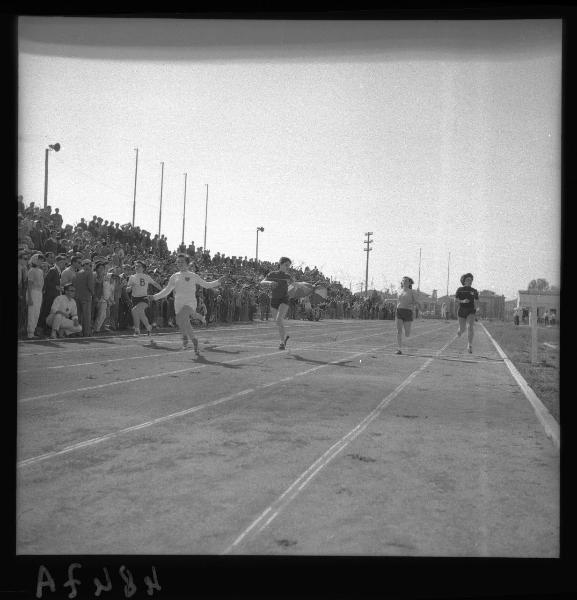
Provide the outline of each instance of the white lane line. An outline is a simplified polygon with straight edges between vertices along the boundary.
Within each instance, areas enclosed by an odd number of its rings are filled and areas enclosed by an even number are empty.
[[[78,338],[67,339],[63,338],[56,341],[59,343],[70,345],[74,344],[79,347],[68,349],[60,349],[56,348],[41,352],[19,352],[18,357],[37,356],[95,350],[105,350],[140,346],[140,344],[108,344],[101,346],[96,346],[92,345],[109,340],[125,339],[129,340],[135,337],[131,334],[126,335],[108,336],[88,338],[91,345],[88,346],[78,344]],[[260,330],[265,332],[269,331],[276,330],[276,325],[259,325],[255,326],[248,325],[230,328],[221,328],[195,329],[198,337],[201,337],[205,334],[216,335],[233,331],[239,332],[239,335],[234,337],[242,337],[243,332],[255,333]],[[305,328],[309,329],[311,328],[322,329],[322,325],[314,324],[307,322],[302,323],[298,322],[289,321],[290,327]],[[362,329],[361,324],[368,331],[375,329],[378,325],[369,326],[359,322],[358,325],[353,321],[342,323],[351,326],[356,330]],[[22,347],[43,342],[51,341],[44,338],[44,340],[35,340],[19,341],[19,346]],[[166,332],[158,332],[154,334],[157,336],[181,336],[178,330]],[[145,338],[144,334],[140,337]]]
[[[64,390],[57,392],[24,398],[19,399],[18,402],[26,402],[36,400],[45,399],[62,395],[94,390],[112,386],[168,376],[203,368],[211,365],[201,365],[203,364],[183,369],[162,372],[157,374],[147,375],[135,378],[121,380],[69,390]],[[228,364],[251,359],[270,356],[274,356],[280,354],[286,354],[286,351],[281,350],[274,352],[238,358],[227,361],[221,364]],[[359,337],[341,340],[338,343],[360,339],[366,339],[370,337],[374,337],[384,334],[380,331],[376,333]],[[329,341],[323,344],[329,344],[335,342]],[[428,331],[421,334],[430,333]],[[437,329],[433,329],[429,331],[434,331]]]
[[[88,362],[72,364],[68,363],[60,365],[43,366],[31,369],[19,369],[17,373],[26,373],[47,370],[53,370],[67,368],[71,367],[86,366],[111,362],[117,362],[125,360],[135,360],[140,358],[144,359],[161,356],[165,354],[148,354],[131,357],[122,357],[118,359],[102,359]],[[141,348],[145,345],[149,344],[132,344],[116,345],[111,346],[82,348],[77,349],[84,351],[91,350],[96,351],[101,350],[103,351],[124,349],[130,347]],[[258,344],[228,344],[224,345],[221,343],[215,347],[232,347],[236,346],[241,347],[264,347]],[[173,340],[165,339],[161,340],[163,344],[181,344],[182,342],[180,334],[171,334],[164,335],[178,335],[178,339]],[[42,353],[32,353],[33,357],[45,354],[60,354],[64,352],[76,352],[76,350],[64,350],[62,351],[53,351]],[[219,339],[211,341],[207,344],[212,345],[217,342],[231,341],[235,341],[239,338],[230,338],[230,340]],[[257,335],[241,339],[267,339],[261,335]],[[331,333],[316,333],[313,337],[318,338]],[[356,333],[353,329],[340,333]],[[197,338],[207,337],[199,334],[198,334]],[[21,354],[18,356],[30,356],[30,354]]]
[[[272,521],[306,486],[309,482],[345,448],[357,437],[361,434],[372,421],[378,417],[384,408],[408,386],[434,359],[429,357],[419,368],[414,371],[389,394],[360,422],[350,431],[336,442],[307,469],[246,529],[221,553],[228,554],[240,545],[241,543],[254,528],[260,526],[258,533],[264,530]],[[455,340],[456,336],[450,339],[443,348],[438,351],[440,353]],[[265,521],[265,519],[270,512],[274,514]]]
[[[339,361],[332,361],[334,362],[318,366],[299,373],[292,377],[284,378],[280,380],[263,385],[241,391],[229,396],[171,414],[137,425],[133,426],[95,438],[91,439],[68,446],[58,451],[53,451],[36,457],[32,457],[17,463],[18,467],[26,466],[79,449],[94,445],[106,440],[116,437],[122,434],[138,430],[165,421],[197,411],[201,409],[219,404],[240,396],[246,395],[253,392],[257,389],[267,388],[280,383],[291,379],[297,376],[301,376],[329,366]],[[438,329],[434,329],[418,334],[414,337],[425,335]],[[371,352],[372,348],[364,352],[358,353],[357,356]],[[280,351],[276,354],[284,352]]]
[[[130,347],[138,347],[142,344],[108,344],[100,346],[91,345],[104,342],[106,340],[120,340],[124,339],[131,340],[136,338],[131,334],[126,335],[97,337],[87,338],[86,345],[77,343],[79,338],[68,339],[64,338],[58,339],[56,343],[60,343],[68,345],[75,345],[79,347],[68,349],[62,349],[56,348],[42,352],[19,352],[18,356],[22,357],[29,356],[41,356],[51,354],[58,354],[82,351],[116,349]],[[208,329],[194,329],[199,337],[206,333],[215,334],[226,333],[233,330],[229,329],[210,328]],[[176,328],[174,331],[153,333],[156,337],[177,336],[181,335]],[[28,342],[21,342],[20,347],[33,343],[52,341],[45,338],[45,340],[32,340]],[[242,330],[256,332],[254,327],[248,326],[233,328],[236,330]],[[261,326],[255,329],[268,331],[276,329],[276,325],[267,327]],[[143,333],[138,339],[143,339],[146,337]]]
[[[135,378],[121,380],[107,383],[68,390],[19,399],[19,402],[26,402],[34,400],[44,399],[63,395],[93,390],[111,386],[124,384],[156,378],[165,377],[170,375],[199,370],[211,365],[203,364],[197,364],[194,366],[182,369],[164,372],[159,374],[147,375]],[[229,364],[241,361],[270,356],[284,353],[284,351],[277,351],[277,352],[258,354],[260,355],[247,356],[227,361],[221,364]]]
[[[531,404],[539,421],[543,426],[547,436],[551,439],[556,448],[560,449],[560,429],[559,425],[532,389],[500,346],[494,339],[482,323],[480,323],[484,331],[492,342],[524,394]]]
[[[61,455],[66,454],[79,449],[88,447],[116,437],[123,434],[135,431],[163,422],[182,416],[229,401],[236,398],[244,396],[255,391],[252,387],[225,397],[199,405],[136,425],[129,427],[95,438],[94,438],[68,446],[60,450],[51,452],[24,460],[17,463],[17,467],[22,467],[30,465]]]

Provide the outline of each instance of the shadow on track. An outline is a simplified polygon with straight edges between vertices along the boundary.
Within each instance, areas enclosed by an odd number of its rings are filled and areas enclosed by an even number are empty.
[[[114,341],[110,341],[102,337],[92,337],[84,338],[80,337],[78,338],[50,339],[40,340],[35,342],[35,346],[39,346],[58,349],[65,347],[58,342],[64,341],[66,346],[71,345],[85,345],[90,344],[96,341],[96,342],[114,345],[118,345]]]
[[[229,350],[218,350],[216,349],[221,347],[217,345],[214,345],[210,346],[206,346],[201,350],[205,351],[222,353],[227,354],[239,354],[242,352],[239,350],[235,351]]]
[[[290,354],[291,358],[297,361],[302,362],[319,365],[331,365],[352,368],[359,368],[354,365],[346,364],[354,361],[348,360],[336,362],[328,361],[322,361],[305,358],[300,355],[296,354]]]
[[[231,369],[240,369],[251,365],[234,364],[229,364],[217,361],[212,361],[208,360],[205,356],[201,355],[196,358],[194,362],[203,364],[209,366],[213,365]]]

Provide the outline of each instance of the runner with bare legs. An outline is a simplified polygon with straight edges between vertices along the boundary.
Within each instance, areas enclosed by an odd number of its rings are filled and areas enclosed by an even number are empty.
[[[464,332],[467,327],[468,339],[468,344],[467,348],[469,353],[472,353],[472,346],[474,335],[474,329],[475,315],[478,308],[479,295],[477,290],[472,288],[473,276],[471,273],[466,273],[460,279],[462,287],[458,288],[455,294],[455,298],[458,305],[458,310],[459,328],[456,334],[460,337]]]
[[[402,354],[402,340],[403,328],[406,337],[409,337],[411,332],[411,324],[413,320],[413,306],[421,307],[412,288],[414,282],[412,278],[405,276],[401,282],[401,292],[399,292],[396,313],[397,335],[398,350],[396,354]]]
[[[171,276],[165,288],[150,298],[154,300],[159,300],[168,296],[170,292],[174,292],[174,305],[176,316],[176,322],[182,335],[183,343],[182,350],[187,349],[190,339],[193,343],[196,355],[200,356],[198,341],[194,333],[191,323],[191,317],[204,321],[204,317],[196,312],[197,303],[196,290],[197,285],[206,288],[218,288],[223,282],[223,278],[210,282],[205,281],[197,274],[189,270],[190,257],[185,254],[178,254],[176,261],[178,272]]]
[[[286,333],[284,326],[284,318],[289,307],[289,299],[288,286],[292,281],[292,277],[289,275],[288,271],[292,263],[288,257],[280,257],[278,270],[270,272],[261,282],[262,286],[272,289],[272,296],[270,304],[273,318],[277,325],[280,339],[279,349],[284,350],[289,337]]]

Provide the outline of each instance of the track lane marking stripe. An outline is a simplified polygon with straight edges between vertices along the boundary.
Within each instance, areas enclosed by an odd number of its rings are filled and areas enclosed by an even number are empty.
[[[495,347],[510,371],[513,377],[531,404],[539,421],[544,428],[546,435],[550,438],[557,449],[560,449],[560,426],[544,405],[503,350],[481,322],[481,326]]]
[[[192,367],[150,375],[147,375],[136,378],[126,379],[119,381],[109,382],[102,384],[67,390],[19,399],[18,402],[25,402],[49,398],[74,393],[94,390],[125,383],[131,383],[144,380],[158,378],[180,373],[192,371],[197,369],[199,370],[211,365],[204,365],[200,364]],[[286,353],[283,349],[275,352],[243,357],[226,361],[221,364],[229,364],[245,360],[276,355]],[[376,333],[355,338],[351,338],[339,341],[338,343],[382,335],[382,330]],[[435,328],[418,335],[423,335],[441,328]],[[324,344],[329,344],[334,342],[324,342]]]
[[[274,519],[306,486],[320,470],[330,463],[346,446],[363,432],[370,423],[381,413],[383,409],[411,383],[420,372],[433,362],[434,358],[428,358],[425,363],[413,372],[389,394],[356,426],[334,444],[324,453],[307,469],[256,519],[252,522],[250,526],[241,533],[221,554],[228,554],[240,544],[254,528],[263,523],[258,533],[264,530]],[[439,354],[455,340],[457,336],[453,336],[438,352]],[[273,510],[273,514],[264,524],[265,517]]]
[[[193,407],[154,419],[141,424],[132,426],[94,438],[73,444],[60,450],[47,453],[18,462],[17,467],[27,466],[35,463],[93,445],[112,438],[153,425],[195,412],[202,409],[220,404],[240,396],[246,395],[255,391],[255,390],[273,386],[287,380],[286,377],[281,380],[253,388],[246,389],[231,395]],[[288,379],[292,379],[293,377],[303,375],[331,365],[339,361],[333,361],[333,362],[318,366],[296,374]],[[357,356],[374,351],[372,348],[366,351],[358,353]],[[425,332],[417,335],[425,335],[430,332]],[[431,331],[437,331],[436,328]],[[284,352],[280,351],[275,354]]]

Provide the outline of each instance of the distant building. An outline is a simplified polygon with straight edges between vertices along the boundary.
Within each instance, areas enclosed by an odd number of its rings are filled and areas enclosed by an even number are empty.
[[[505,300],[505,320],[509,321],[513,320],[515,308],[516,310],[518,303],[518,298],[517,298],[509,300]]]
[[[483,290],[479,292],[479,305],[478,316],[482,318],[496,319],[505,320],[505,295],[498,295],[494,292],[490,290]]]
[[[536,300],[537,312],[537,318],[540,319],[547,310],[550,314],[554,314],[556,320],[559,321],[560,315],[560,291],[548,291],[518,290],[517,308],[530,310],[533,300]]]

